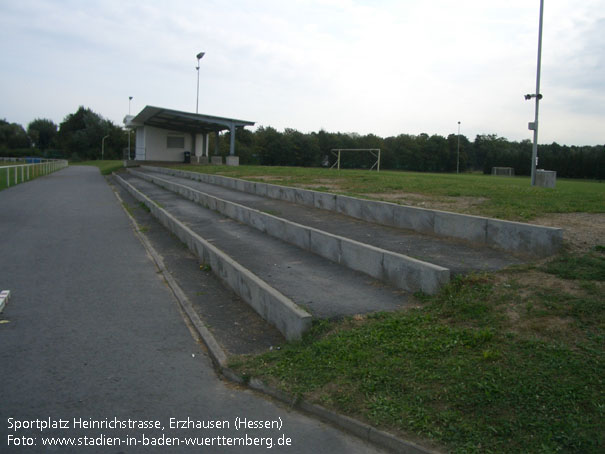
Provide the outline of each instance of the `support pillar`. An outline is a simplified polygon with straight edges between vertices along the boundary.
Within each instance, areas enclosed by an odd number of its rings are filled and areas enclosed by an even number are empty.
[[[230,150],[229,155],[234,157],[235,153],[235,131],[236,129],[234,124],[232,123],[230,126]]]
[[[199,164],[207,164],[209,160],[207,154],[205,154],[207,148],[208,136],[206,132],[202,134],[197,134],[196,137],[195,155],[196,155],[198,165]]]
[[[229,155],[226,159],[226,164],[230,166],[239,166],[239,157],[235,155],[235,135],[236,129],[233,123],[230,126],[230,150]]]
[[[192,164],[194,157],[198,156],[197,155],[197,144],[196,142],[197,136],[195,133],[191,133],[191,144],[190,157],[190,161]]]

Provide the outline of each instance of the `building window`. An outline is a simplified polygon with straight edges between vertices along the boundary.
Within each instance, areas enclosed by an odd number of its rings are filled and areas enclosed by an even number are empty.
[[[185,147],[185,138],[182,136],[167,136],[167,148],[172,149],[184,149]]]

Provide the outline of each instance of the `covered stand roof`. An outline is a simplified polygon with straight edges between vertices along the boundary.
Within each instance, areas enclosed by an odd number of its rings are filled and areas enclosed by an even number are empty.
[[[146,106],[140,113],[133,117],[128,117],[124,120],[127,127],[134,127],[146,125],[177,131],[201,134],[212,132],[218,132],[224,130],[230,130],[238,127],[253,126],[254,122],[229,118],[220,117],[186,112],[151,106]]]

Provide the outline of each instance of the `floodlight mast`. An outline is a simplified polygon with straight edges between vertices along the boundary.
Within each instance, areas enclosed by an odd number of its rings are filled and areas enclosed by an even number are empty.
[[[198,113],[199,95],[199,77],[200,61],[203,57],[205,54],[205,52],[199,52],[196,56],[197,60],[197,64],[196,68],[197,72],[197,85],[196,106],[196,114]]]
[[[540,0],[539,34],[538,39],[537,75],[536,80],[536,89],[535,94],[529,94],[525,95],[525,99],[528,100],[535,97],[535,117],[534,122],[529,124],[529,129],[533,131],[532,162],[531,160],[531,185],[534,186],[536,178],[536,170],[538,158],[537,148],[538,134],[538,126],[539,102],[542,97],[540,93],[541,60],[542,46],[543,14],[544,4],[544,0]]]
[[[128,129],[128,160],[130,160],[131,156],[131,129]],[[133,96],[129,96],[129,117],[131,113],[131,102],[133,98]]]
[[[456,172],[458,175],[459,171],[459,164],[460,146],[460,126],[461,122],[459,120],[458,122],[458,128],[457,147],[457,168]]]

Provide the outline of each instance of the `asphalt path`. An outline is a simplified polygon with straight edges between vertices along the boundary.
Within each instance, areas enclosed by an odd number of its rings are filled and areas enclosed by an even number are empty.
[[[11,290],[11,298],[0,318],[0,453],[48,452],[109,453],[161,452],[248,453],[272,452],[303,453],[364,453],[381,452],[357,439],[249,391],[240,389],[219,379],[202,347],[193,339],[171,293],[135,235],[127,217],[105,180],[94,167],[73,167],[0,192],[0,290]],[[70,443],[76,446],[49,446],[48,443]],[[194,448],[184,443],[198,443]]]

